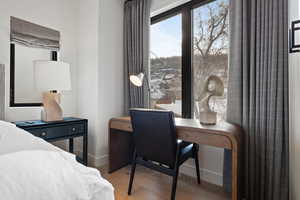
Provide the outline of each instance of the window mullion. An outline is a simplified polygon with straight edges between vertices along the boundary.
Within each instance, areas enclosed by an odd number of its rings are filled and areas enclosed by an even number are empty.
[[[193,44],[192,37],[192,14],[191,9],[187,7],[182,10],[182,117],[185,118],[192,118],[192,85],[192,42]]]

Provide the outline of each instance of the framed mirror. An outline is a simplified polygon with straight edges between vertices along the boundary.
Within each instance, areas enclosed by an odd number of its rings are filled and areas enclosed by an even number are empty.
[[[11,17],[11,33],[10,56],[10,107],[23,107],[42,106],[42,94],[35,88],[33,61],[37,60],[53,60],[57,61],[58,57],[60,35],[58,31],[35,24],[13,17]]]
[[[290,42],[289,46],[290,50],[290,53],[293,53],[300,52],[300,20],[296,20],[298,21],[293,21],[291,24],[291,29],[289,31],[290,36],[289,38]]]
[[[10,65],[10,92],[11,90],[10,99],[10,106],[13,107],[39,106],[42,106],[42,98],[41,94],[37,92],[34,84],[34,80],[33,61],[36,60],[57,60],[57,52],[44,49],[34,48],[28,47],[21,45],[12,43],[10,46],[11,50]]]

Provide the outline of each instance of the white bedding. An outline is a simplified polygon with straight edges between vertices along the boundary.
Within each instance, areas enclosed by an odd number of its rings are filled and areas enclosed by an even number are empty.
[[[109,182],[102,178],[98,170],[86,167],[77,162],[74,155],[63,151],[39,138],[33,136],[29,133],[16,127],[12,124],[6,122],[0,121],[0,199],[11,200],[114,200],[113,187]]]

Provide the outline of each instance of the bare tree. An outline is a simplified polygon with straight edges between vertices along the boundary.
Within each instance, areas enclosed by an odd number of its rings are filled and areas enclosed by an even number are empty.
[[[199,56],[198,62],[194,67],[194,77],[195,81],[194,83],[195,99],[198,100],[202,96],[204,83],[208,77],[217,71],[219,66],[213,66],[216,56],[224,54],[228,46],[228,6],[227,1],[217,3],[217,5],[208,5],[206,8],[208,12],[199,12],[196,21],[196,30],[194,38],[194,51],[195,56]],[[224,73],[227,73],[227,68],[226,66]],[[220,67],[224,68],[224,66],[220,66]]]

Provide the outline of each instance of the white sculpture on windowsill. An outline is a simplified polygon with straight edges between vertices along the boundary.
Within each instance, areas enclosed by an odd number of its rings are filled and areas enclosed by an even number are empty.
[[[212,125],[216,124],[217,120],[217,113],[211,110],[209,103],[211,97],[216,96],[223,96],[224,94],[224,86],[223,82],[218,76],[212,75],[210,76],[209,76],[205,82],[204,88],[202,93],[199,99],[199,105],[200,113],[199,111],[200,117],[199,115],[200,123],[203,124],[208,125]]]

